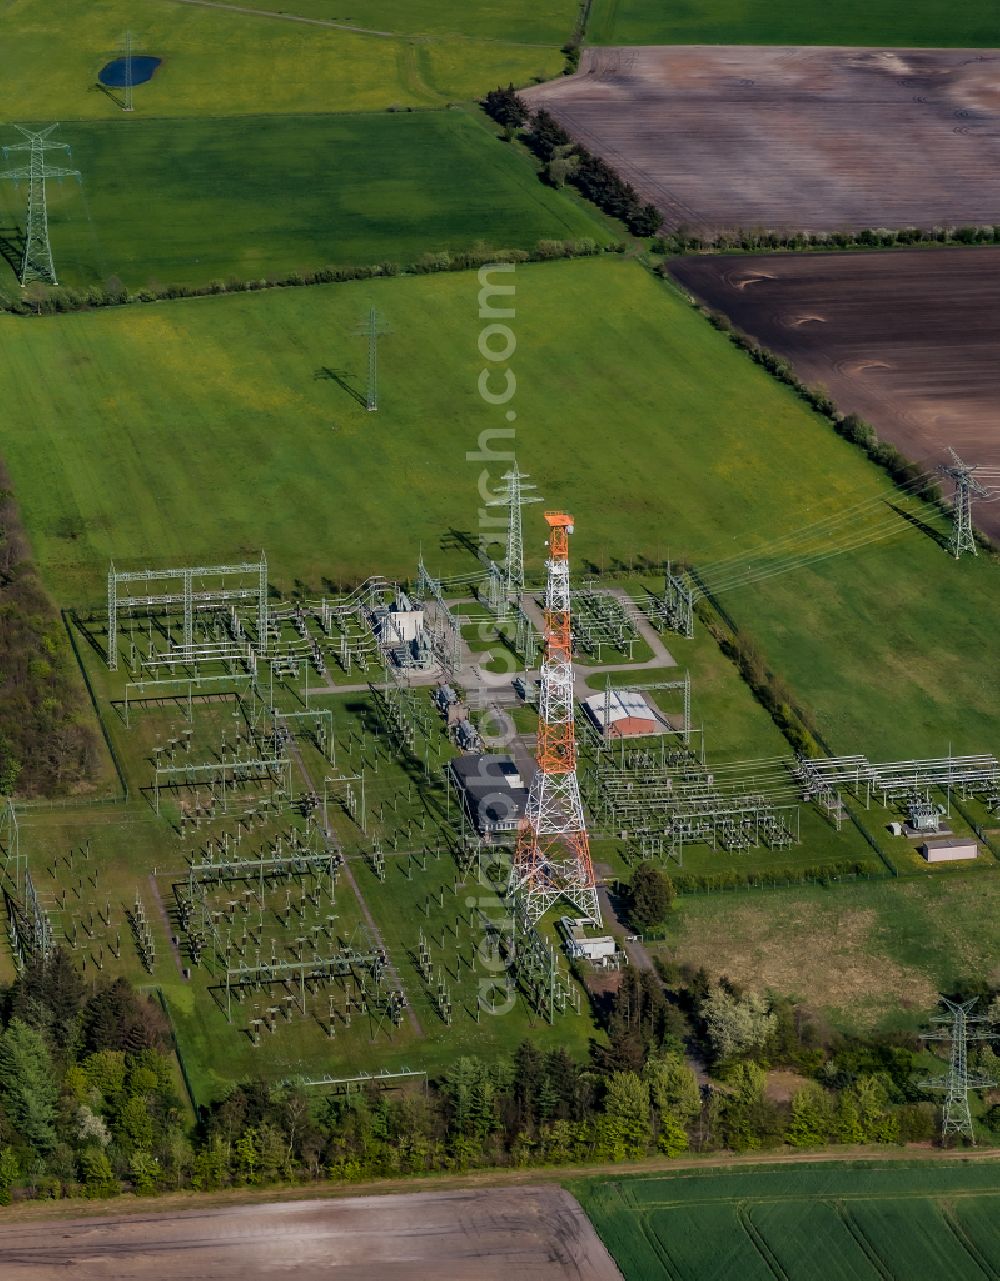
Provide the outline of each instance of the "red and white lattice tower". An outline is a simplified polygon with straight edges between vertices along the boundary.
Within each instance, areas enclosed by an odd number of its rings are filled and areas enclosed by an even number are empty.
[[[550,531],[545,604],[545,655],[541,670],[540,715],[537,737],[537,766],[517,842],[509,889],[519,896],[531,921],[535,922],[562,896],[596,926],[602,923],[576,769],[568,538],[574,528],[572,516],[557,512],[544,513]]]

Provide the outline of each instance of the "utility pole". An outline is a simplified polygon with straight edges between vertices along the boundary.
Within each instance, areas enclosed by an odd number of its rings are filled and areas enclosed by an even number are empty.
[[[540,496],[525,494],[525,490],[534,490],[537,486],[521,483],[527,479],[527,473],[520,473],[515,458],[511,470],[505,473],[502,478],[506,483],[506,492],[503,497],[490,500],[486,506],[506,506],[508,510],[508,529],[505,567],[505,590],[509,600],[519,601],[524,588],[524,564],[521,509],[523,505],[542,501]]]
[[[133,86],[132,63],[132,34],[130,30],[126,30],[123,37],[125,76],[123,110],[127,112],[133,111]]]
[[[574,528],[573,517],[561,512],[544,513],[550,531],[545,606],[545,657],[542,667],[536,754],[538,767],[531,783],[524,819],[519,830],[508,891],[519,896],[531,925],[562,897],[569,901],[595,927],[602,924],[576,767],[571,611],[568,544]]]
[[[370,412],[376,412],[378,408],[377,373],[377,349],[378,339],[387,333],[382,319],[374,306],[371,306],[367,319],[357,333],[368,338],[368,369],[365,407]]]
[[[30,131],[18,125],[14,125],[27,141],[3,146],[4,159],[13,151],[30,151],[29,165],[1,172],[0,177],[12,179],[16,183],[26,179],[29,185],[29,192],[24,254],[20,276],[22,289],[34,280],[53,285],[58,284],[54,267],[48,231],[46,185],[47,178],[81,177],[80,172],[70,169],[45,165],[45,151],[60,149],[70,152],[69,144],[47,140],[58,126],[57,122],[41,132]]]
[[[967,551],[977,556],[977,551],[972,522],[972,497],[986,497],[990,493],[974,477],[973,473],[978,469],[978,464],[970,466],[964,463],[953,448],[949,446],[952,464],[941,464],[937,470],[953,479],[955,486],[953,502],[953,531],[949,546],[956,560]]]
[[[923,1089],[944,1091],[945,1095],[942,1120],[942,1137],[946,1138],[952,1134],[966,1136],[975,1147],[975,1140],[969,1104],[969,1090],[990,1088],[998,1083],[983,1075],[969,1073],[967,1061],[968,1041],[989,1041],[995,1039],[993,1032],[979,1030],[981,1025],[989,1021],[984,1015],[974,1016],[971,1012],[977,1003],[975,999],[959,1004],[942,997],[941,1002],[949,1013],[933,1017],[930,1021],[943,1027],[941,1031],[922,1034],[922,1040],[951,1041],[949,1070],[945,1075],[920,1082]]]

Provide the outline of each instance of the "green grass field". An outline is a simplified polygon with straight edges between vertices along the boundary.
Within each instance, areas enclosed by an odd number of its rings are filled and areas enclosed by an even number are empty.
[[[681,0],[666,6],[658,0],[595,0],[586,33],[591,44],[747,44],[776,45],[848,45],[890,47],[993,47],[999,40],[994,8],[980,0],[953,11],[930,0],[906,4],[901,0],[878,0],[874,3],[849,0],[830,6],[815,0],[797,3],[792,0]]]
[[[476,275],[458,274],[136,307],[36,321],[6,318],[0,326],[6,361],[0,380],[9,422],[4,450],[42,572],[63,604],[99,600],[107,561],[201,563],[264,546],[277,584],[358,581],[374,571],[412,575],[419,545],[437,573],[468,566],[451,531],[475,527],[480,462],[465,460],[484,430],[506,429],[502,413],[480,399]],[[743,551],[891,490],[879,472],[731,346],[671,290],[628,261],[605,259],[524,267],[516,273],[517,454],[548,502],[568,505],[578,518],[573,557],[576,570],[678,554],[698,563]],[[996,749],[1000,683],[989,657],[1000,619],[993,564],[983,557],[958,563],[901,517],[896,537],[721,597],[808,709],[833,749],[883,759]],[[393,331],[381,343],[380,411],[371,416],[343,386],[363,387],[366,347],[352,332],[372,302]],[[542,552],[541,522],[527,516],[525,545],[536,568]]]
[[[570,1184],[628,1281],[667,1276],[676,1281],[725,1281],[733,1277],[769,1281],[776,1276],[805,1281],[855,1281],[928,1276],[938,1272],[969,1279],[994,1274],[1000,1262],[1000,1234],[995,1223],[1000,1188],[1000,1167],[994,1162],[972,1164],[855,1162],[718,1170],[683,1170],[675,1174],[615,1180],[583,1180]]]
[[[936,994],[978,975],[997,981],[996,955],[1000,940],[996,909],[1000,904],[1000,879],[994,874],[975,874],[769,891],[741,891],[713,896],[685,896],[671,919],[665,953],[679,961],[705,966],[714,974],[724,974],[751,987],[796,997],[835,1026],[856,1030],[892,1024],[913,1029],[936,1000]]]
[[[369,29],[409,35],[459,35],[477,39],[534,44],[563,45],[570,36],[578,17],[578,5],[572,0],[549,0],[543,5],[531,4],[529,0],[516,0],[513,4],[490,0],[471,5],[444,0],[365,0],[355,4],[345,0],[283,0],[280,6],[269,0],[248,0],[246,7],[271,11],[280,8],[282,12]]]
[[[11,0],[3,10],[4,38],[0,45],[0,79],[4,85],[5,117],[23,122],[118,117],[121,107],[95,84],[104,62],[116,56],[126,26],[136,34],[135,52],[156,55],[164,61],[151,81],[134,89],[136,118],[190,116],[378,110],[393,106],[426,107],[475,98],[502,81],[523,84],[560,74],[564,60],[558,49],[565,35],[546,45],[523,43],[517,23],[509,40],[443,35],[420,39],[373,35],[162,0],[62,0],[56,25],[44,0]]]
[[[114,275],[130,286],[204,283],[233,276],[253,279],[325,267],[394,261],[406,266],[428,251],[458,250],[481,242],[494,248],[532,248],[539,238],[609,237],[581,205],[541,183],[525,154],[499,143],[476,114],[457,111],[319,116],[276,115],[237,119],[80,122],[64,125],[59,135],[73,147],[72,163],[83,179],[50,184],[50,230],[61,283],[78,286],[102,283]],[[0,181],[0,232],[13,244],[13,263],[24,220],[25,186]],[[17,292],[12,269],[5,290]]]

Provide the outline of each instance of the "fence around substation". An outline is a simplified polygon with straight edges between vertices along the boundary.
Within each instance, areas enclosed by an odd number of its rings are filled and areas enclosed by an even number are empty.
[[[139,991],[154,993],[163,1011],[170,1033],[173,1048],[194,1115],[198,1116],[198,1105],[187,1067],[180,1046],[179,1040],[169,1004],[163,992],[159,986],[141,987]]]
[[[935,874],[919,868],[891,873],[884,871],[821,874],[805,877],[800,876],[776,880],[769,878],[749,878],[730,883],[710,886],[687,884],[682,880],[675,881],[677,896],[699,896],[725,894],[760,893],[772,890],[799,889],[816,886],[830,888],[864,882],[909,882],[928,879],[931,875],[937,880],[943,875],[950,879],[956,877],[965,878],[994,875],[1000,872],[1000,857],[990,844],[991,859],[972,867],[950,868],[945,872]]]
[[[61,610],[61,614],[79,670],[82,676],[104,739],[123,793],[119,797],[100,798],[101,803],[115,803],[128,802],[129,792],[125,771],[111,738],[86,666],[79,648],[76,635],[77,625],[76,611]]]

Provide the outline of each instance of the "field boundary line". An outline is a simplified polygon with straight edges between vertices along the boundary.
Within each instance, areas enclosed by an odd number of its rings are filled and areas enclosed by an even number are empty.
[[[780,1281],[790,1281],[789,1276],[771,1250],[759,1229],[752,1221],[750,1210],[750,1203],[744,1199],[740,1199],[735,1206],[737,1218],[751,1244],[770,1272]]]
[[[971,1150],[938,1151],[916,1146],[873,1154],[860,1146],[850,1151],[804,1156],[799,1153],[676,1158],[656,1157],[633,1163],[608,1162],[573,1166],[541,1166],[526,1168],[493,1167],[457,1174],[453,1171],[395,1178],[370,1179],[356,1182],[326,1180],[294,1186],[278,1184],[252,1189],[246,1187],[204,1192],[172,1192],[131,1200],[124,1196],[111,1201],[81,1202],[32,1201],[4,1208],[4,1221],[87,1216],[88,1211],[95,1217],[166,1212],[174,1208],[192,1209],[233,1204],[251,1206],[257,1203],[336,1199],[341,1197],[394,1195],[413,1191],[460,1190],[482,1186],[530,1185],[558,1182],[575,1196],[578,1185],[592,1180],[615,1181],[632,1178],[709,1176],[721,1172],[802,1166],[840,1166],[857,1169],[881,1165],[919,1168],[930,1165],[996,1164],[1000,1191],[1000,1147]]]
[[[838,1198],[833,1203],[838,1215],[846,1228],[880,1277],[885,1281],[895,1281],[895,1277],[860,1226],[849,1213],[844,1202]]]
[[[683,1274],[670,1255],[666,1244],[660,1239],[659,1235],[648,1221],[648,1210],[657,1207],[641,1207],[636,1204],[634,1208],[640,1232],[654,1254],[661,1263],[669,1281],[684,1281]]]
[[[966,1232],[955,1212],[954,1207],[949,1203],[945,1202],[939,1204],[942,1219],[957,1242],[974,1263],[990,1281],[997,1281],[998,1274]]]
[[[267,18],[380,38],[412,42],[431,43],[458,40],[476,43],[549,50],[559,48],[554,44],[507,40],[496,37],[479,37],[460,32],[430,33],[412,33],[374,29],[338,22],[334,20],[228,3],[223,0],[169,0],[170,3],[179,3],[197,7],[231,12],[246,16]]]

